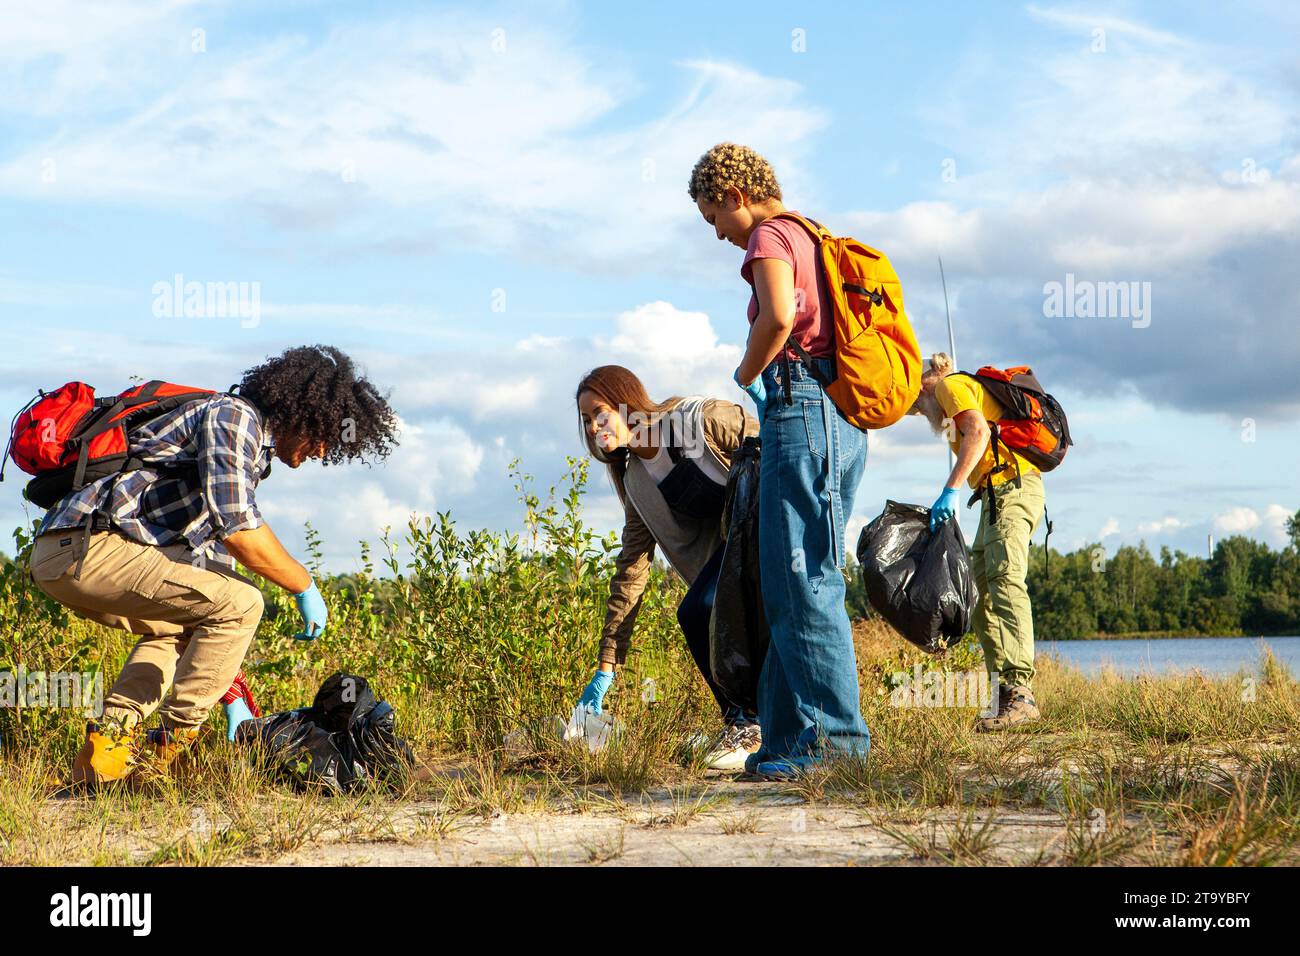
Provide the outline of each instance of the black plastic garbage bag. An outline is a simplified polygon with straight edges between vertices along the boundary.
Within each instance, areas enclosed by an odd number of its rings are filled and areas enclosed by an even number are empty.
[[[710,624],[710,666],[714,680],[731,702],[746,712],[757,712],[758,681],[769,643],[769,630],[764,612],[759,564],[759,471],[761,447],[759,438],[749,436],[735,454],[729,474],[722,520],[725,544]]]
[[[930,653],[941,653],[968,633],[978,598],[964,539],[956,520],[945,521],[933,535],[929,529],[929,508],[900,503],[888,500],[882,513],[862,530],[856,550],[870,604],[906,639]]]
[[[300,789],[317,788],[343,794],[370,780],[401,787],[414,764],[414,755],[408,743],[394,734],[395,712],[387,702],[376,700],[366,678],[337,672],[324,682],[310,707],[277,713],[242,723],[236,730],[236,742],[254,748],[279,775]]]

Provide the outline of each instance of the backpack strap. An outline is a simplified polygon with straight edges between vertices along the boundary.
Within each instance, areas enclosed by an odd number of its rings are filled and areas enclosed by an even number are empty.
[[[773,215],[770,219],[785,219],[798,223],[808,232],[815,243],[820,243],[823,239],[832,237],[830,232],[819,223],[793,212],[787,211]]]
[[[666,418],[666,427],[660,428],[660,441],[663,442],[670,461],[674,466],[679,463],[683,456],[683,451],[678,443],[681,437],[677,432],[674,423],[675,416],[669,414]]]
[[[998,421],[986,420],[990,431],[990,444],[994,465],[985,476],[983,481],[967,502],[968,508],[983,497],[987,499],[990,521],[997,522],[997,504],[991,480],[993,476],[1007,470],[1015,470],[1014,480],[1018,489],[1022,486],[1022,477],[1019,461],[1009,447],[1009,460],[1003,461],[1000,451],[1001,442]],[[944,377],[964,376],[987,389],[986,381],[995,381],[974,373],[959,371],[951,373]]]
[[[14,430],[19,418],[47,395],[43,390],[38,389],[38,393],[15,414],[11,420],[9,438],[5,450],[3,458],[0,458],[0,482],[3,481],[4,472],[14,441]]]
[[[80,447],[72,486],[74,491],[84,488],[86,471],[89,459],[89,447],[92,440],[100,435],[119,427],[124,428],[124,433],[139,424],[139,420],[134,420],[136,411],[151,412],[145,420],[163,415],[188,402],[212,398],[216,393],[205,391],[181,392],[158,399],[155,394],[163,382],[156,380],[148,383],[137,395],[125,398],[117,397],[75,440]]]
[[[1044,540],[1045,560],[1045,569],[1048,580],[1050,580],[1050,550],[1048,544],[1053,528],[1053,524],[1050,519],[1047,507],[1044,504],[1044,512],[1045,534]]]
[[[985,476],[980,486],[968,501],[968,507],[983,496],[989,509],[989,521],[996,524],[998,513],[996,493],[991,479],[996,475],[1007,470],[1014,470],[1015,474],[1014,481],[1017,488],[1022,488],[1022,476],[1019,462],[1012,451],[1008,460],[1002,460],[999,450],[1000,440],[998,422],[989,422],[990,432],[990,443],[994,461],[994,465]]]
[[[1008,446],[1009,458],[1006,462],[1002,461],[999,452],[999,444],[1002,444],[1000,437],[998,422],[989,422],[990,428],[990,439],[994,462],[994,466],[985,478],[990,479],[994,475],[1007,470],[1015,470],[1015,481],[1018,488],[1022,487],[1019,462],[1012,449]]]
[[[816,367],[812,356],[807,352],[805,348],[791,336],[786,343],[794,351],[807,368],[811,376],[824,388],[828,388],[833,382],[833,378],[827,376]],[[787,383],[786,390],[788,400],[789,392]],[[788,384],[788,373],[785,378]],[[785,356],[787,363],[789,356]]]
[[[793,403],[790,382],[790,367],[787,349],[793,350],[815,380],[825,389],[832,384],[834,378],[828,377],[817,368],[807,350],[791,336],[787,340],[781,354],[783,382],[783,399],[787,406]],[[804,229],[816,245],[832,235],[821,224],[789,211],[775,214],[771,219],[785,219],[796,223]],[[822,271],[820,257],[817,257],[817,268],[820,276]]]
[[[74,474],[72,489],[78,491],[84,487],[86,469],[88,464],[90,443],[96,437],[118,427],[123,427],[123,422],[114,420],[127,406],[126,401],[119,399],[108,406],[93,423],[74,439],[79,448],[77,462]]]

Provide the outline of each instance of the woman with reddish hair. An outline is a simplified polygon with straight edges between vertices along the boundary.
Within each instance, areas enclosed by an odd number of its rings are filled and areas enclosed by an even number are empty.
[[[579,382],[575,397],[587,449],[594,458],[605,464],[626,515],[621,546],[611,583],[597,669],[578,703],[599,714],[618,667],[624,663],[656,547],[690,588],[678,609],[678,619],[693,657],[721,710],[724,727],[708,754],[707,765],[714,769],[739,769],[762,742],[756,717],[732,706],[713,679],[709,662],[709,622],[722,556],[721,517],[732,456],[746,438],[757,434],[758,425],[737,403],[694,396],[652,401],[639,377],[623,366],[607,365],[592,370]]]

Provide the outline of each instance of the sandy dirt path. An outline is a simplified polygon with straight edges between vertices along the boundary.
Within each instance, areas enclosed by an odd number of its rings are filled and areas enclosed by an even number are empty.
[[[638,799],[598,809],[530,812],[486,818],[475,816],[461,818],[445,833],[433,839],[406,838],[402,832],[419,833],[421,816],[437,812],[433,805],[410,804],[395,822],[394,839],[378,842],[330,842],[327,836],[274,860],[281,865],[613,865],[860,865],[940,863],[962,815],[951,811],[909,815],[904,822],[898,815],[829,804],[817,805],[783,793],[781,784],[739,783],[721,778],[701,795],[653,791]],[[1061,841],[1066,824],[1060,815],[1046,811],[997,813],[989,837],[990,848],[982,862],[1024,862]],[[939,856],[925,857],[881,826],[941,847]],[[987,816],[981,813],[972,818],[977,827]]]

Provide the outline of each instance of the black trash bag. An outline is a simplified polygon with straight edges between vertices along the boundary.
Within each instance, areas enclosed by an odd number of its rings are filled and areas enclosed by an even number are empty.
[[[749,713],[757,711],[758,681],[769,643],[770,635],[763,607],[759,558],[759,470],[762,445],[757,437],[748,437],[735,454],[729,474],[722,520],[725,544],[710,623],[710,667],[714,680],[732,704]]]
[[[978,598],[964,539],[956,519],[946,520],[933,535],[929,529],[929,508],[889,501],[881,514],[863,529],[856,549],[869,601],[881,616],[907,639],[929,653],[940,654],[968,633]]]
[[[408,743],[394,734],[395,712],[386,701],[377,701],[365,677],[336,672],[323,683],[310,707],[277,713],[242,723],[236,730],[236,742],[256,749],[266,764],[298,789],[320,789],[343,794],[371,780],[401,788],[414,764],[414,754]]]

